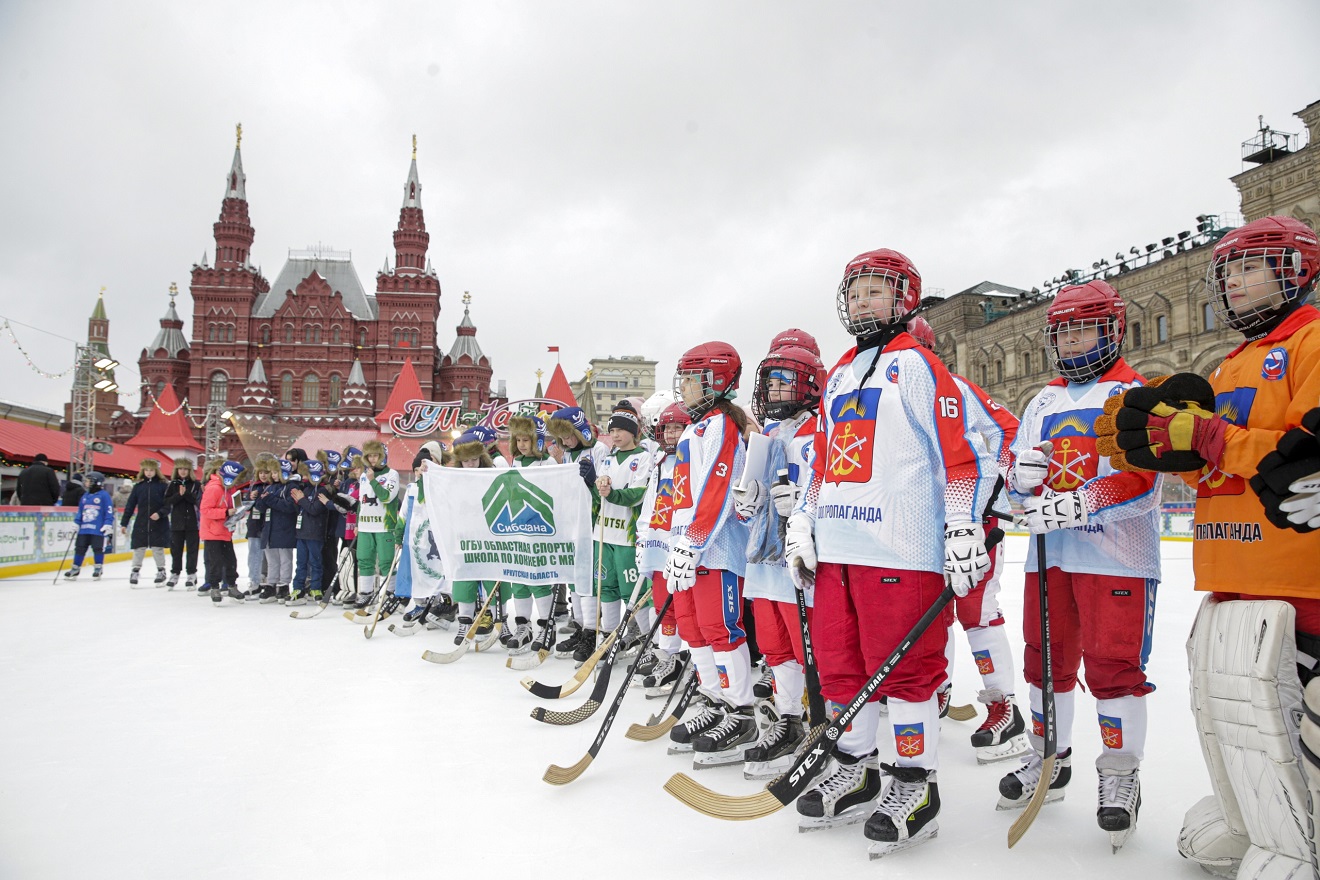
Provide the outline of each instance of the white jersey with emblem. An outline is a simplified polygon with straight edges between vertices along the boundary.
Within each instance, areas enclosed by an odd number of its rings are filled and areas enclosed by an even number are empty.
[[[640,551],[639,577],[651,575],[664,570],[669,551],[669,539],[673,511],[672,502],[675,457],[661,452],[662,457],[657,466],[653,467],[637,520],[637,546]]]
[[[359,505],[357,511],[357,531],[361,533],[383,533],[391,530],[393,522],[387,523],[387,512],[386,505],[393,505],[393,510],[397,511],[400,485],[399,475],[394,469],[388,468],[374,475],[369,467],[359,478]],[[385,500],[380,499],[371,487],[372,480],[384,490]]]
[[[821,561],[907,570],[943,572],[945,523],[979,521],[998,479],[994,458],[968,420],[962,391],[945,366],[904,332],[883,348],[848,352],[829,376],[813,443],[813,479],[798,510],[814,516],[817,553]]]
[[[1116,471],[1107,458],[1097,454],[1094,424],[1107,399],[1145,381],[1121,359],[1099,379],[1086,383],[1051,382],[1028,404],[1012,447],[1015,456],[1048,440],[1053,447],[1045,487],[1055,492],[1080,491],[1085,498],[1089,512],[1087,525],[1049,532],[1046,536],[1048,566],[1069,572],[1160,579],[1160,533],[1158,516],[1161,484],[1159,474]],[[1026,571],[1037,571],[1034,540],[1029,545]],[[1020,502],[1027,498],[1010,483],[1013,498]]]
[[[601,542],[616,546],[634,546],[636,541],[640,506],[652,467],[653,457],[645,447],[639,446],[626,453],[613,452],[597,468],[597,476],[610,478],[611,490],[610,496],[601,498],[599,516]],[[615,499],[631,499],[633,503],[616,503]]]
[[[747,530],[734,511],[731,489],[740,478],[745,462],[745,448],[733,419],[718,409],[697,422],[686,426],[677,447],[674,475],[672,537],[686,535],[699,556],[698,567],[725,570],[743,576],[746,565]]]
[[[811,472],[809,461],[815,425],[814,413],[808,413],[783,422],[770,424],[763,432],[782,448],[789,482],[800,496],[809,484]],[[749,556],[744,585],[744,598],[761,598],[792,604],[796,604],[796,591],[782,555],[776,561],[752,562]],[[766,502],[749,523],[749,530],[753,535],[760,534],[759,530],[767,527],[762,520],[770,517],[772,527],[778,528],[778,513],[767,491]],[[778,475],[767,473],[756,476],[767,487],[778,480]],[[809,600],[814,591],[808,591]]]

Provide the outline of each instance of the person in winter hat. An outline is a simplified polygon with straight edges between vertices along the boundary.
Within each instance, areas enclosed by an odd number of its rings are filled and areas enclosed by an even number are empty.
[[[82,475],[75,473],[70,476],[66,483],[62,494],[58,502],[58,506],[67,507],[77,507],[80,500],[86,489],[84,485]]]
[[[546,422],[546,430],[563,452],[563,463],[577,463],[580,475],[589,488],[594,490],[598,466],[609,456],[609,449],[602,443],[597,442],[594,430],[580,407],[565,407],[553,413]],[[583,614],[583,597],[591,598],[593,585],[567,585],[572,598],[572,616],[577,625],[577,632],[581,632],[586,624],[595,625],[594,605],[589,621]],[[556,651],[559,656],[571,655],[576,649],[576,633],[557,646]],[[593,523],[599,512],[599,497],[593,494]]]
[[[535,416],[515,416],[509,420],[510,449],[513,466],[522,468],[538,466],[549,459],[545,450],[545,424]]]
[[[99,578],[102,572],[105,538],[113,534],[115,513],[111,497],[103,488],[104,474],[95,471],[88,473],[88,484],[85,492],[79,501],[75,519],[78,529],[75,545],[72,569],[65,573],[65,578],[72,579],[78,576],[88,549],[92,550],[94,558],[93,578]]]
[[[298,510],[296,522],[296,560],[294,577],[290,589],[289,605],[304,605],[309,594],[313,601],[320,601],[322,594],[322,546],[325,540],[327,510],[331,500],[330,496],[319,491],[325,475],[324,465],[318,460],[300,462],[297,470],[298,480],[290,484],[289,493]]]
[[[225,522],[233,509],[230,489],[225,484],[225,474],[229,474],[231,483],[242,467],[236,462],[212,459],[206,466],[199,518],[199,531],[203,542],[205,579],[199,594],[210,594],[213,603],[219,604],[226,593],[237,599],[243,598],[237,587],[237,564],[232,541],[233,537]]]
[[[465,467],[473,467],[492,468],[496,467],[491,455],[487,444],[483,435],[470,429],[455,440],[453,448],[454,459],[458,466]]]
[[[267,462],[271,476],[271,481],[256,504],[263,509],[262,545],[266,572],[259,595],[263,605],[287,600],[289,586],[293,577],[293,561],[297,538],[297,506],[290,494],[288,482],[294,475],[294,466],[288,459],[276,459],[272,456]]]
[[[370,598],[376,592],[379,579],[386,577],[391,570],[396,549],[393,534],[397,524],[401,495],[401,481],[398,473],[388,466],[385,445],[374,438],[363,443],[364,470],[359,482],[359,505],[357,515],[357,556],[359,580],[357,605],[365,608]],[[383,583],[378,586],[388,591],[391,584]]]
[[[194,587],[196,582],[199,541],[199,508],[203,485],[193,477],[193,465],[190,459],[181,457],[175,459],[173,477],[167,486],[162,507],[169,519],[170,537],[171,573],[167,584],[172,589],[177,583],[180,575],[185,569],[185,548],[186,552],[186,587]]]
[[[163,509],[167,485],[160,474],[160,462],[152,457],[141,461],[138,477],[121,516],[121,526],[125,528],[133,521],[130,546],[134,552],[129,584],[137,584],[141,567],[146,553],[149,548],[156,565],[155,585],[160,586],[166,582],[165,549],[169,544],[169,524],[167,512]]]

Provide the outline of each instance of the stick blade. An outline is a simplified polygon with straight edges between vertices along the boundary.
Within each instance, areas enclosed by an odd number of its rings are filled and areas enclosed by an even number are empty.
[[[707,788],[683,773],[676,773],[665,783],[664,790],[692,809],[711,817],[731,821],[743,821],[764,818],[783,808],[783,804],[766,790],[752,795],[740,796],[724,795]]]
[[[461,658],[467,651],[468,642],[466,641],[453,651],[445,653],[431,651],[429,650],[423,652],[422,659],[429,662],[439,664],[451,664]]]
[[[653,741],[667,734],[677,723],[677,718],[671,715],[655,725],[648,725],[632,724],[624,736],[631,740],[644,742]]]
[[[951,705],[947,713],[948,717],[954,720],[962,722],[969,721],[975,719],[977,715],[975,708],[970,705]]]
[[[564,785],[575,781],[593,761],[594,757],[589,751],[580,760],[570,767],[564,768],[551,764],[543,776],[543,781],[552,785]]]
[[[543,650],[535,653],[531,653],[509,657],[506,663],[506,667],[518,671],[528,671],[532,669],[537,668],[543,664],[549,652]]]
[[[1017,818],[1009,829],[1007,841],[1010,849],[1018,843],[1033,823],[1043,804],[1049,789],[1049,783],[1053,778],[1053,770],[1056,758],[1053,754],[1044,759],[1040,779],[1041,780],[1021,816]]]
[[[559,712],[539,707],[534,708],[530,714],[533,719],[552,725],[567,726],[575,724],[588,719],[600,708],[601,704],[598,700],[588,700],[581,706],[574,710],[567,712]]]
[[[548,700],[557,699],[560,695],[560,686],[555,686],[547,685],[538,681],[529,675],[520,680],[520,684],[528,691],[539,698]]]

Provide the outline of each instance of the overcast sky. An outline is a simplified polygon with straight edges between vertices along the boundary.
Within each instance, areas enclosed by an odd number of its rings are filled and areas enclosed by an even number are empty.
[[[1241,142],[1255,135],[1258,114],[1278,130],[1302,131],[1293,112],[1320,98],[1320,5],[1316,2],[900,3],[664,2],[190,3],[0,2],[0,315],[76,340],[103,284],[127,407],[136,408],[136,359],[155,334],[173,280],[187,318],[189,267],[208,252],[234,144],[234,123],[241,122],[256,261],[273,281],[290,249],[320,243],[349,251],[366,290],[391,248],[414,132],[432,258],[444,290],[438,344],[447,350],[468,289],[479,340],[513,397],[527,396],[558,344],[571,380],[597,355],[642,354],[657,360],[664,385],[681,351],[712,338],[734,343],[752,372],[775,332],[795,324],[819,336],[827,364],[847,346],[834,313],[834,291],[846,260],[863,250],[892,246],[913,258],[928,286],[952,293],[987,279],[1027,289],[1060,272],[1192,228],[1197,214],[1236,211]],[[68,378],[45,380],[32,373],[6,333],[0,333],[0,399],[57,410],[68,397]],[[13,329],[40,369],[60,373],[73,361],[71,342],[19,325]]]

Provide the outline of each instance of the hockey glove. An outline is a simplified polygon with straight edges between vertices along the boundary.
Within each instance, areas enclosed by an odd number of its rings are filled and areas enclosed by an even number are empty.
[[[113,535],[114,529],[113,524],[107,524],[101,527],[101,535],[108,537]]]
[[[752,479],[748,481],[746,485],[735,486],[732,490],[735,511],[742,520],[750,520],[761,508],[765,501],[766,493],[760,481]]]
[[[1217,416],[1213,389],[1205,379],[1191,372],[1155,378],[1147,385],[1134,387],[1106,401],[1104,412],[1095,422],[1098,452],[1109,457],[1114,468],[1131,471],[1181,472],[1196,471],[1207,465],[1218,465],[1223,455],[1227,422]]]
[[[814,545],[813,520],[805,514],[800,513],[792,516],[788,520],[785,537],[785,557],[793,582],[797,587],[805,590],[813,583],[818,560]]]
[[[1028,499],[1024,505],[1022,520],[1031,534],[1042,534],[1055,530],[1082,526],[1087,523],[1089,512],[1085,498],[1080,492],[1053,493],[1049,492],[1041,496]]]
[[[974,589],[984,575],[990,570],[991,564],[982,526],[972,523],[952,523],[945,526],[945,551],[944,572],[946,581],[958,597],[965,597]]]
[[[1290,430],[1281,437],[1275,449],[1262,458],[1255,475],[1250,479],[1250,485],[1260,498],[1268,520],[1280,529],[1292,528],[1303,534],[1320,528],[1320,420],[1320,406],[1303,415],[1301,426]]]
[[[1013,486],[1015,491],[1025,494],[1032,492],[1044,483],[1048,475],[1053,444],[1046,442],[1040,447],[1027,449],[1015,458],[1012,470]]]
[[[798,487],[791,483],[775,483],[770,488],[770,494],[778,515],[786,518],[790,516],[797,501]]]
[[[690,589],[695,583],[699,555],[699,551],[694,550],[686,536],[680,536],[672,539],[670,552],[666,561],[665,576],[668,589],[672,592],[681,592]]]
[[[644,547],[639,538],[639,542],[635,545],[635,566],[640,578],[644,573],[649,574],[649,572],[644,572],[643,566],[644,556]]]
[[[585,482],[590,490],[593,488],[597,477],[595,463],[593,459],[589,456],[584,456],[579,462],[579,474]]]

